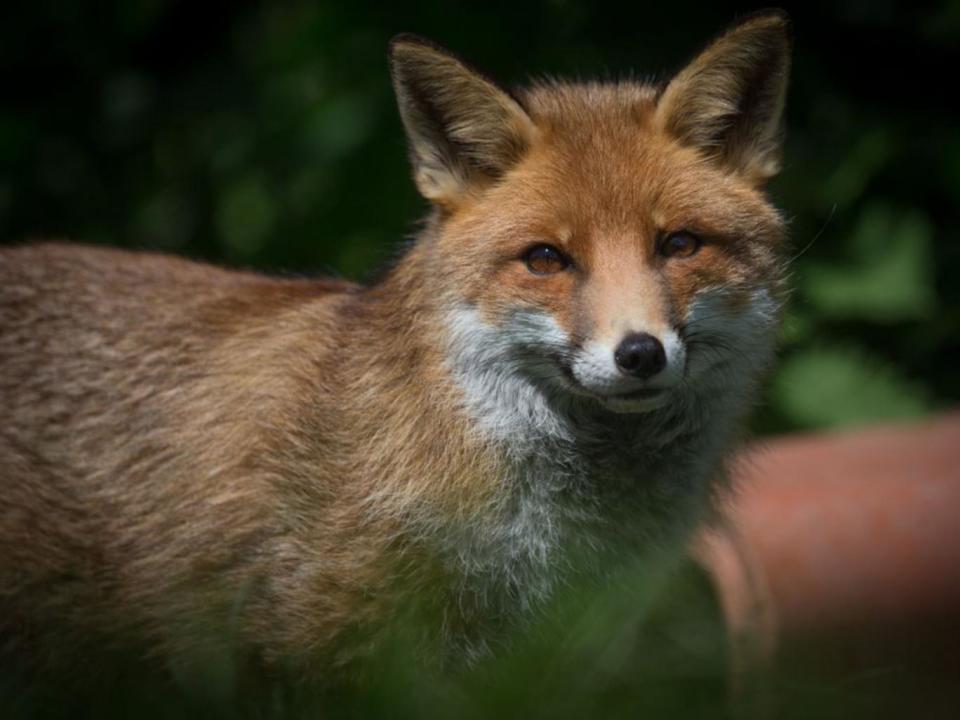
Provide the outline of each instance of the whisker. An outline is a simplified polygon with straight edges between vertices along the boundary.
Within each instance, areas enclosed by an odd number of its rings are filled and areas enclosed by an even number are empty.
[[[837,204],[834,204],[831,209],[829,214],[820,229],[801,251],[789,259],[787,260],[787,264],[792,264],[809,250],[822,235],[834,216],[837,209]]]

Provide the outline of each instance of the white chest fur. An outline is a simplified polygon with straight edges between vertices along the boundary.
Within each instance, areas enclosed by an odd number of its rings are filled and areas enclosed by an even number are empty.
[[[708,495],[710,475],[721,473],[722,452],[728,446],[771,352],[770,323],[725,319],[718,325],[715,302],[708,298],[692,311],[688,325],[705,337],[709,331],[723,340],[722,346],[749,341],[750,363],[736,353],[729,356],[691,353],[689,372],[692,381],[677,388],[667,405],[650,412],[632,415],[612,412],[593,399],[572,395],[565,387],[554,357],[569,351],[569,338],[548,314],[533,311],[515,312],[501,325],[488,324],[476,310],[462,306],[451,313],[449,323],[448,369],[462,393],[463,409],[481,437],[503,455],[506,469],[494,508],[477,515],[484,520],[445,528],[435,541],[463,579],[461,601],[489,605],[499,613],[523,612],[546,601],[578,558],[588,560],[599,553],[654,545],[684,534]]]

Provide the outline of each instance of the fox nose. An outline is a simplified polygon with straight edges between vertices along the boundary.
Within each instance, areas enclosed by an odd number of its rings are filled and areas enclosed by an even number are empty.
[[[662,344],[658,339],[647,333],[634,333],[625,337],[615,351],[614,358],[617,366],[624,373],[642,379],[647,379],[654,376],[664,369],[666,362],[665,352]]]

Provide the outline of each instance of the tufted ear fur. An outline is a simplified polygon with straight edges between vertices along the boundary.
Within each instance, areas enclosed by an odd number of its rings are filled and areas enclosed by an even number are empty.
[[[721,36],[672,79],[659,98],[656,117],[660,126],[682,142],[697,148],[759,186],[779,171],[781,162],[782,120],[789,69],[791,44],[788,18],[783,11],[766,11],[746,19]]]
[[[399,35],[390,44],[391,74],[401,116],[408,138],[416,185],[426,198],[441,206],[450,206],[474,186],[498,177],[517,161],[528,145],[534,131],[533,123],[517,102],[490,80],[477,73],[451,54],[427,41],[410,35]]]

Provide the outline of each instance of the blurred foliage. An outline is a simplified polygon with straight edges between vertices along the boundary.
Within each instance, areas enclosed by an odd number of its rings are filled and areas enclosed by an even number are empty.
[[[389,4],[354,2],[195,3],[139,0],[122,2],[6,3],[0,11],[0,238],[7,243],[38,236],[65,236],[82,241],[151,248],[275,272],[335,272],[358,279],[384,260],[425,210],[409,179],[404,144],[388,81],[384,47],[398,31],[416,31],[451,47],[506,82],[521,82],[533,74],[606,78],[636,71],[664,79],[732,18],[754,8],[730,3],[607,5],[579,0],[540,0],[528,3],[428,2]],[[956,231],[960,201],[960,125],[947,70],[960,64],[960,0],[916,4],[849,0],[792,7],[796,47],[785,170],[770,191],[792,223],[794,297],[784,345],[784,361],[756,425],[762,433],[919,416],[960,400],[960,283],[960,249]]]
[[[267,720],[373,718],[400,720],[482,720],[490,718],[568,719],[665,718],[678,719],[878,720],[882,718],[934,717],[925,711],[957,696],[955,678],[909,665],[862,670],[839,663],[824,673],[824,652],[816,652],[810,661],[792,658],[764,671],[756,667],[731,677],[728,637],[709,577],[694,563],[666,553],[657,559],[647,555],[643,564],[621,568],[599,592],[593,583],[571,585],[548,612],[497,654],[471,667],[438,667],[423,660],[424,649],[415,619],[405,615],[378,653],[366,662],[361,680],[324,687],[237,674],[229,657],[165,677],[142,673],[143,663],[131,657],[127,672],[86,680],[80,690],[55,674],[53,682],[27,683],[15,673],[0,672],[0,713],[10,720],[74,720],[78,718],[160,720],[190,718]]]
[[[722,624],[707,578],[694,564],[685,564],[676,574],[667,594],[662,592],[665,565],[652,564],[654,570],[633,568],[604,592],[579,593],[572,587],[554,611],[531,628],[511,646],[511,650],[470,669],[440,670],[415,661],[418,644],[407,617],[383,648],[368,664],[362,683],[344,683],[329,689],[276,683],[263,692],[251,692],[229,671],[227,662],[191,676],[180,672],[171,684],[137,675],[98,682],[79,690],[55,685],[27,685],[0,672],[0,707],[11,720],[75,718],[78,707],[96,718],[134,717],[155,720],[189,717],[230,718],[368,718],[477,720],[496,717],[563,718],[699,717],[717,719],[729,717],[732,707],[727,697],[726,654]]]

